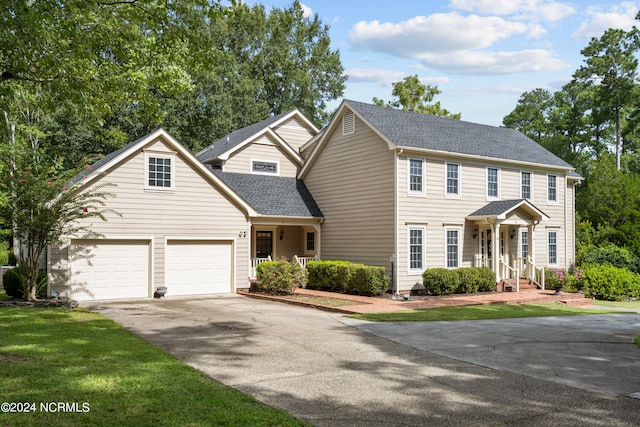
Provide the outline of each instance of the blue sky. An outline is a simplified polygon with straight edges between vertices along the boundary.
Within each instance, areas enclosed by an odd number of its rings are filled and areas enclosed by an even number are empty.
[[[329,26],[333,48],[339,50],[342,62],[348,76],[344,97],[370,103],[373,97],[391,100],[391,84],[416,73],[423,83],[438,87],[443,92],[435,98],[449,111],[462,114],[462,120],[500,126],[503,118],[514,109],[521,94],[539,87],[555,92],[571,79],[572,73],[584,63],[580,50],[587,46],[592,37],[598,37],[608,28],[630,29],[634,24],[640,1],[543,0],[302,0],[303,6],[308,13],[317,13],[322,21]],[[245,1],[251,5],[261,2],[267,9],[289,7],[293,0]],[[340,102],[331,102],[330,107],[335,108]]]

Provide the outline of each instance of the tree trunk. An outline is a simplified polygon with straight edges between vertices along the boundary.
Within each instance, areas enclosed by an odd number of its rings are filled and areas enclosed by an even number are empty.
[[[615,110],[616,114],[616,152],[615,150],[616,158],[616,166],[617,170],[621,170],[621,152],[620,119],[620,108],[616,108]]]
[[[15,216],[16,215],[12,214],[12,229],[13,249],[16,260],[20,260],[20,244],[16,231],[17,227],[15,221]],[[11,146],[15,146],[15,123],[10,120],[8,113],[4,110],[4,114],[8,132],[8,144]],[[16,197],[15,188],[14,190],[12,186],[11,194],[12,206],[15,207],[16,205],[15,201]],[[15,175],[15,164],[12,163],[9,173],[11,177],[13,183],[13,178]]]

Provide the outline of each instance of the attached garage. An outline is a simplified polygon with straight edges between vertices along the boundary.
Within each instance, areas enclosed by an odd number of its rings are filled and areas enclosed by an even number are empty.
[[[233,292],[232,277],[233,262],[231,241],[203,240],[167,240],[165,261],[166,269],[165,284],[168,296],[211,294],[226,293]]]
[[[150,296],[150,240],[116,240],[92,239],[90,240],[72,240],[69,250],[70,291],[73,298],[77,300],[135,298],[145,298]]]

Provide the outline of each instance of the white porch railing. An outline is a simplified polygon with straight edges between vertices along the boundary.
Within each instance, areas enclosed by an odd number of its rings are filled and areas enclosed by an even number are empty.
[[[307,263],[310,261],[312,261],[317,260],[317,256],[309,257],[299,257],[296,255],[294,255],[293,259],[294,259],[304,268],[306,268]]]
[[[528,278],[536,282],[540,286],[542,290],[545,290],[545,280],[544,267],[539,267],[533,263],[531,257],[527,257],[526,262],[527,278]]]
[[[250,265],[251,279],[255,279],[257,277],[256,274],[256,270],[257,266],[263,262],[272,260],[271,256],[270,255],[266,257],[251,257],[250,260]]]

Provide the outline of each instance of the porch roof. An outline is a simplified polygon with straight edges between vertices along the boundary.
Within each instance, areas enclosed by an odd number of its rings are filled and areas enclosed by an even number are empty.
[[[285,177],[224,172],[213,168],[213,173],[232,189],[235,193],[252,207],[259,215],[291,217],[305,217],[322,218],[323,214],[303,181],[292,177]]]
[[[493,201],[489,203],[467,216],[467,220],[497,219],[499,220],[506,219],[509,214],[517,209],[521,209],[528,213],[532,218],[533,220],[540,221],[548,220],[550,218],[526,199],[517,199],[515,200],[507,200]]]

